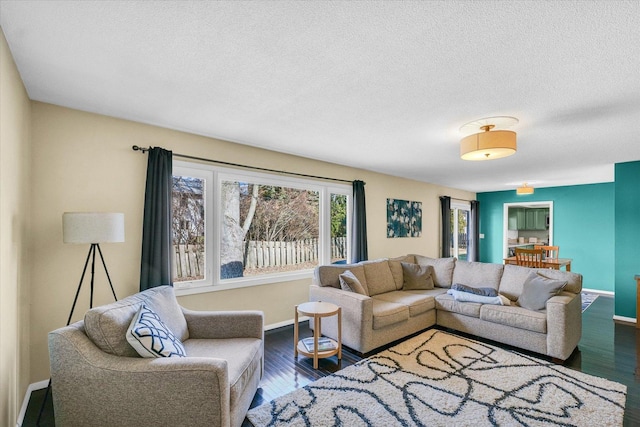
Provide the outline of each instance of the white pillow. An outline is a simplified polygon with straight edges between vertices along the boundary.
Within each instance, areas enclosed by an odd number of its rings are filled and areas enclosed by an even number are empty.
[[[169,329],[154,311],[145,305],[142,305],[132,320],[126,335],[127,340],[140,356],[148,358],[171,357],[186,357],[185,349],[182,343]]]

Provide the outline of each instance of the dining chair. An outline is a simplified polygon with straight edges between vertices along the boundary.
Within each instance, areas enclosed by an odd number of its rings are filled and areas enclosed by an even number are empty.
[[[544,258],[550,258],[555,259],[559,258],[559,246],[539,245],[535,245],[534,248],[535,250],[542,249],[544,252]]]
[[[531,249],[515,248],[516,260],[517,265],[526,267],[543,268],[543,264],[542,259],[544,250],[540,249]]]

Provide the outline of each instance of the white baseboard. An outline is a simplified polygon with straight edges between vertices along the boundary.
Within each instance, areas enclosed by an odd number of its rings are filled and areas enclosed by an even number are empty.
[[[287,326],[293,325],[294,323],[294,319],[291,319],[272,324],[266,325],[264,328],[265,331],[271,330]],[[300,322],[304,321],[309,320],[309,317],[305,316],[300,316],[298,320]]]
[[[636,324],[636,318],[625,317],[623,316],[614,315],[613,318],[614,321],[618,321],[626,323],[635,324]]]
[[[31,395],[33,391],[47,388],[49,384],[49,379],[34,383],[30,384],[27,389],[25,394],[20,412],[16,423],[16,427],[21,427],[23,422]]]
[[[585,292],[602,295],[605,296],[615,296],[615,292],[611,291],[606,291],[593,289],[583,288],[582,291]]]

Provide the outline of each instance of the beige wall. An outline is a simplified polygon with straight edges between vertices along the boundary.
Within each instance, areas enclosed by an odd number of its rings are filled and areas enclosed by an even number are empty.
[[[469,200],[474,194],[273,152],[170,130],[35,102],[33,106],[33,225],[34,243],[32,275],[31,383],[48,377],[46,332],[65,324],[88,249],[85,245],[64,245],[62,241],[61,218],[64,211],[102,211],[125,212],[126,243],[103,245],[103,252],[119,299],[138,290],[144,185],[147,156],[131,150],[133,144],[144,146],[160,146],[180,153],[238,163],[351,180],[360,179],[367,183],[366,188],[370,258],[392,256],[413,252],[434,256],[438,254],[439,195],[445,194]],[[294,305],[307,300],[309,279],[180,297],[180,303],[191,309],[259,309],[264,311],[267,325],[279,324],[292,320]],[[386,239],[386,201],[388,197],[423,201],[423,238]],[[102,272],[97,270],[96,304],[111,302],[108,286]],[[84,289],[73,320],[80,319],[88,306],[88,290]]]
[[[0,425],[15,425],[24,394],[29,383],[29,269],[26,263],[28,252],[28,232],[30,179],[29,170],[31,114],[31,104],[10,53],[4,34],[0,30]]]

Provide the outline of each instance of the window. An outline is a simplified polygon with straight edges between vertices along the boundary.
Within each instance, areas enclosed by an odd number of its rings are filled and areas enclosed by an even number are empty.
[[[330,184],[309,180],[259,173],[239,171],[207,165],[174,161],[173,222],[173,245],[175,253],[173,267],[174,283],[177,289],[209,288],[201,290],[222,289],[267,283],[310,276],[313,268],[320,264],[345,263],[348,258],[348,242],[349,230],[347,218],[351,208],[351,186]]]
[[[455,200],[451,200],[451,233],[450,252],[451,256],[456,257],[460,260],[465,261],[467,260],[468,241],[469,231],[469,225],[470,203]]]

